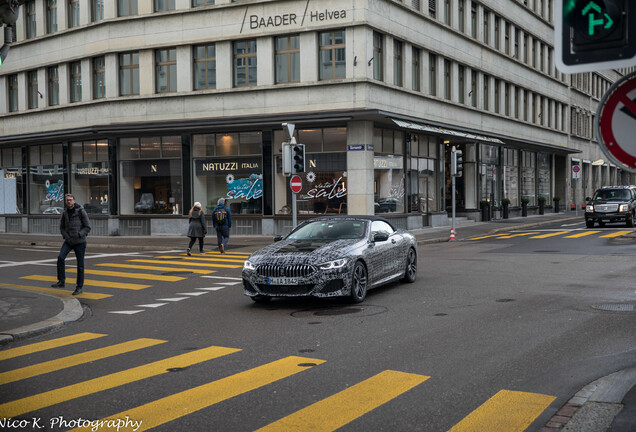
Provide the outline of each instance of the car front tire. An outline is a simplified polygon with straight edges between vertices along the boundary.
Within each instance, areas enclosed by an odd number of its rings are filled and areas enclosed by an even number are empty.
[[[586,220],[586,227],[589,228],[593,228],[594,226],[594,221],[590,220]]]
[[[367,292],[368,276],[366,268],[362,262],[358,261],[355,265],[353,270],[351,292],[351,301],[355,303],[359,303],[363,301],[366,297]]]
[[[635,215],[631,214],[626,218],[626,226],[629,227],[633,227],[634,225],[634,216]]]
[[[403,280],[404,282],[411,283],[415,282],[416,278],[417,270],[417,256],[416,252],[413,248],[409,248],[407,255],[406,264],[405,274]]]

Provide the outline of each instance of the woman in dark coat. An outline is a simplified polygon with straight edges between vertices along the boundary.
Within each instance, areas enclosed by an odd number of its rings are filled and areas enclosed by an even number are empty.
[[[207,233],[207,225],[204,214],[200,202],[195,202],[189,213],[189,225],[187,235],[190,239],[190,242],[186,252],[189,257],[191,254],[191,249],[197,238],[199,242],[200,253],[204,254],[203,248],[204,238]]]

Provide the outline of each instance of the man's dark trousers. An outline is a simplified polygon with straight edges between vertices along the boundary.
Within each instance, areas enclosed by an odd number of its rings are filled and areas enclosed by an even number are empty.
[[[71,246],[66,242],[64,242],[60,250],[57,261],[57,280],[63,283],[65,282],[65,259],[72,249],[75,253],[77,262],[77,278],[76,287],[83,287],[84,281],[84,263],[86,247],[86,242]]]

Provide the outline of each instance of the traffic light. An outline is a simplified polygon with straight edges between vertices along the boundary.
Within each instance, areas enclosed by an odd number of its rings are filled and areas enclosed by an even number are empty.
[[[305,171],[305,144],[294,144],[292,148],[292,161],[293,173],[300,173]]]
[[[455,150],[452,152],[451,167],[451,174],[456,177],[461,177],[463,172],[463,154],[462,150],[453,149]]]
[[[557,67],[561,72],[570,73],[586,72],[611,69],[636,65],[636,37],[629,35],[628,29],[636,30],[636,10],[633,4],[633,0],[557,0],[555,38],[556,57]]]

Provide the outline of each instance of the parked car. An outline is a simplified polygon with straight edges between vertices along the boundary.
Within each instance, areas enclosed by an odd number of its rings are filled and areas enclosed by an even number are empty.
[[[61,207],[52,206],[47,208],[43,211],[43,214],[62,214],[63,210],[63,208]]]
[[[275,238],[276,242],[253,253],[245,263],[242,273],[245,294],[257,302],[265,302],[274,297],[292,297],[303,296],[326,297],[346,296],[356,303],[364,301],[369,289],[400,279],[409,282],[415,282],[417,269],[417,250],[415,237],[407,231],[396,229],[386,219],[375,216],[342,216],[334,215],[312,219],[300,225],[284,238],[280,237]]]
[[[599,227],[603,227],[605,223],[623,222],[629,227],[633,227],[636,213],[636,186],[608,186],[596,190],[593,196],[586,198],[585,221],[588,228],[594,227],[595,223],[598,223]]]

